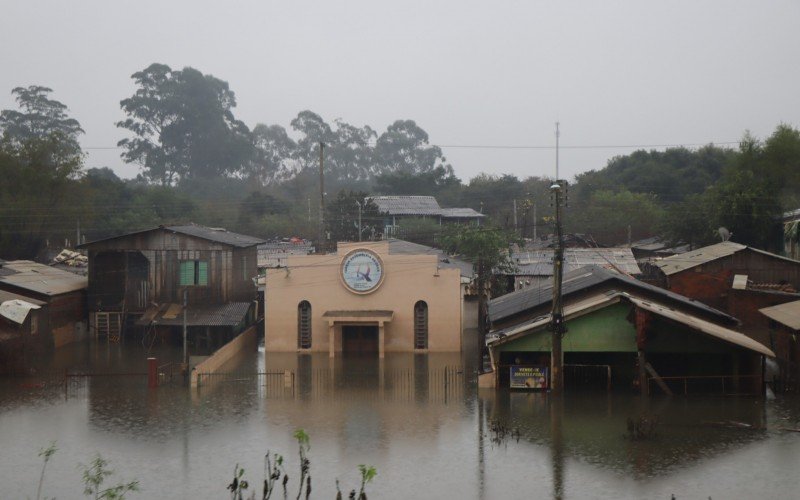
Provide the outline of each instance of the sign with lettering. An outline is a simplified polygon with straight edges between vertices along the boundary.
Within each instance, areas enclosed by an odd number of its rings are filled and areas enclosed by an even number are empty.
[[[549,386],[549,367],[545,366],[528,366],[512,365],[510,368],[510,382],[509,387],[513,389],[531,389],[546,390]]]
[[[363,249],[359,249],[350,252],[343,258],[341,266],[341,277],[344,284],[350,291],[361,294],[371,293],[376,290],[383,281],[384,273],[383,264],[379,256],[375,253],[369,250]]]

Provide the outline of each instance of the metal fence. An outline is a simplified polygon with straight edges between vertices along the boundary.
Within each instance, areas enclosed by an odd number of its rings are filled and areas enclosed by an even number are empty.
[[[446,403],[462,399],[471,386],[462,367],[445,366],[425,369],[403,368],[393,368],[372,370],[340,368],[326,368],[256,372],[225,372],[209,374],[198,374],[198,389],[222,390],[234,384],[257,384],[260,393],[269,398],[323,399],[328,398],[344,399],[353,398],[363,398],[363,393],[367,391],[383,401],[434,401]]]

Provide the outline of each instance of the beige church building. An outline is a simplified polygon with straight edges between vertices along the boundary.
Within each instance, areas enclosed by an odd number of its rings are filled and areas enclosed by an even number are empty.
[[[267,270],[265,289],[265,349],[269,352],[327,352],[331,358],[352,353],[382,356],[387,352],[459,352],[462,348],[462,333],[465,327],[473,327],[474,315],[465,308],[465,291],[472,278],[471,264],[446,257],[440,250],[400,240],[385,240],[375,242],[339,243],[336,254],[316,255],[290,255],[286,267]]]

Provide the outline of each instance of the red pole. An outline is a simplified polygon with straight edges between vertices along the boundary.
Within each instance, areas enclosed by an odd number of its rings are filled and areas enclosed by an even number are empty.
[[[147,358],[148,366],[148,388],[158,388],[158,374],[157,359],[152,357]]]

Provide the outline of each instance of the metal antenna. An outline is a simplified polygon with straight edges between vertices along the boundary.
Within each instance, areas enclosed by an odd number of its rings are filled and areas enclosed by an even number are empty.
[[[560,132],[559,127],[560,123],[558,121],[554,124],[556,125],[556,130],[555,134],[556,140],[556,181],[560,180],[559,173],[559,144]]]

